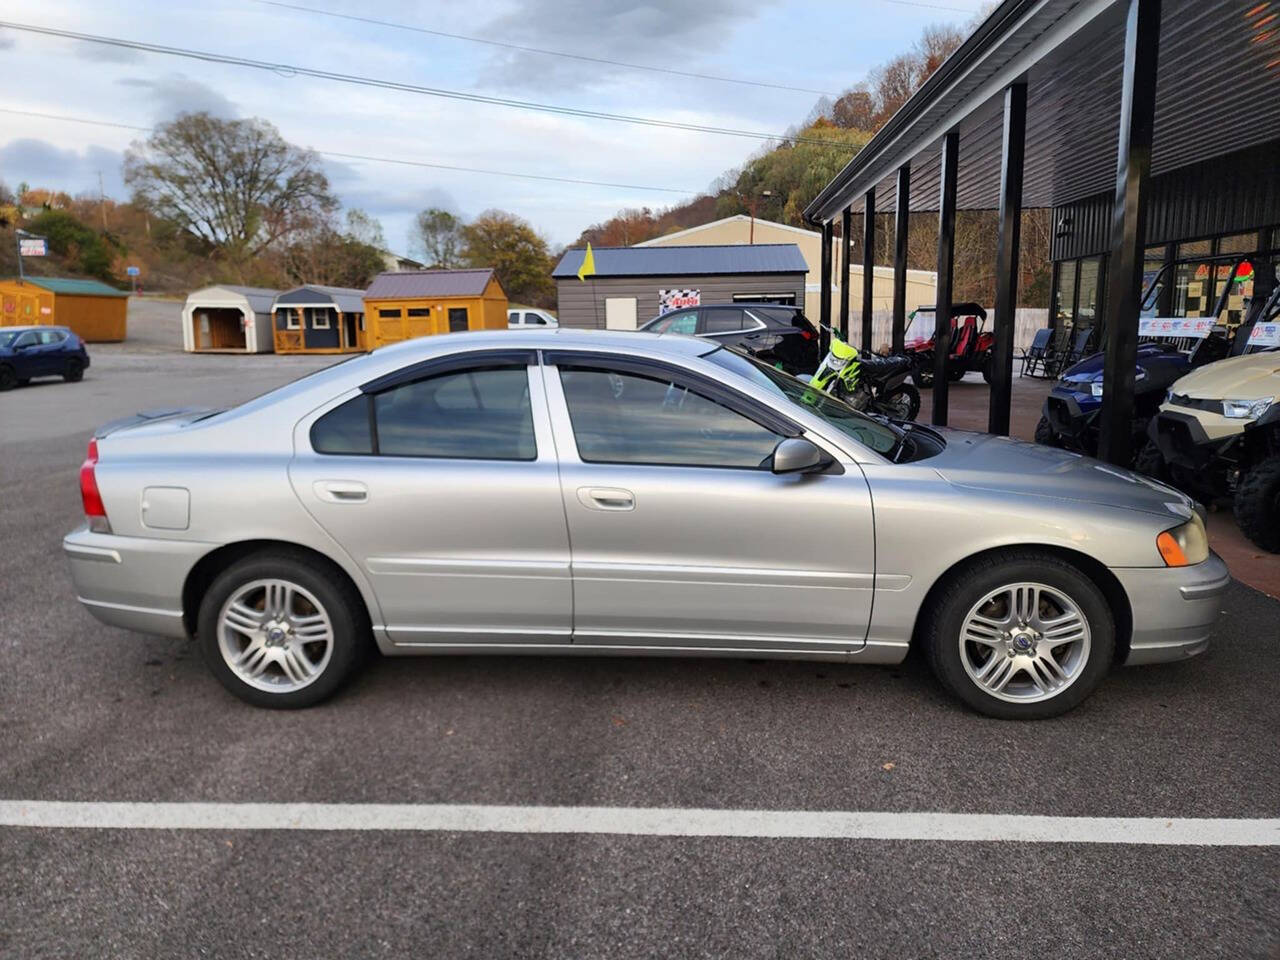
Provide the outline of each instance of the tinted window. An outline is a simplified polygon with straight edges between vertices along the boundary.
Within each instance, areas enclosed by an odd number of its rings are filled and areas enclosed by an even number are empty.
[[[580,457],[588,462],[653,464],[756,469],[765,465],[781,437],[741,415],[697,393],[663,379],[597,369],[564,369],[560,373]]]
[[[400,318],[402,314],[400,309],[381,309],[377,312],[380,318]]]
[[[407,316],[412,317],[428,317],[430,314],[430,308],[409,308],[407,311]]]
[[[54,330],[44,330],[39,332],[39,339],[41,344],[57,344],[62,342],[65,338],[66,334],[60,331]]]
[[[345,403],[325,414],[314,423],[311,430],[311,441],[313,449],[319,453],[343,455],[367,455],[373,453],[369,416],[369,397],[362,395]]]
[[[34,345],[38,343],[38,339],[35,332],[28,331],[19,335],[13,344],[14,347],[26,347]]]
[[[401,386],[375,396],[378,452],[383,455],[510,460],[533,460],[536,454],[526,368],[519,366],[457,371]]]
[[[734,332],[742,330],[745,325],[742,309],[726,309],[724,310],[703,310],[703,328],[701,332],[707,334]]]

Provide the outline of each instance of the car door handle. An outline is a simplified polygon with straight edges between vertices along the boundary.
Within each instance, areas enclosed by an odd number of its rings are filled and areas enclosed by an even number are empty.
[[[368,500],[368,491],[366,485],[357,481],[339,480],[321,480],[315,482],[313,486],[316,494],[320,499],[334,503],[361,503]]]
[[[633,510],[635,505],[635,498],[631,491],[619,488],[583,487],[578,489],[577,494],[579,500],[582,504],[590,509],[610,511],[626,511]]]

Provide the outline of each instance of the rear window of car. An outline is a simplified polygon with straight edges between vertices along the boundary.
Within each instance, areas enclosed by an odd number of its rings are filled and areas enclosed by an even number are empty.
[[[372,455],[458,459],[533,460],[536,454],[527,372],[524,366],[501,366],[455,371],[405,384],[377,394],[353,398],[318,419],[311,429],[312,448],[318,453],[340,455]]]

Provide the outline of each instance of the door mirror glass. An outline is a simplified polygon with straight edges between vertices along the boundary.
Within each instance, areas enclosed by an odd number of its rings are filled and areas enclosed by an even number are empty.
[[[778,443],[774,451],[772,469],[775,474],[810,472],[824,467],[831,459],[814,444],[804,438],[787,438]]]

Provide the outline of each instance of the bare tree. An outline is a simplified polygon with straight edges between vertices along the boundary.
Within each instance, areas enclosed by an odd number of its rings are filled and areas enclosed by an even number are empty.
[[[416,252],[420,253],[429,267],[449,269],[460,266],[463,222],[451,212],[436,208],[429,208],[417,214],[411,236],[412,244]]]
[[[286,143],[272,124],[260,119],[220,119],[204,113],[184,114],[159,127],[145,143],[135,143],[125,155],[124,180],[133,189],[135,202],[159,215],[171,219],[207,243],[214,252],[238,272],[272,246],[325,220],[337,207],[315,152]]]

